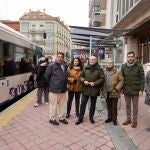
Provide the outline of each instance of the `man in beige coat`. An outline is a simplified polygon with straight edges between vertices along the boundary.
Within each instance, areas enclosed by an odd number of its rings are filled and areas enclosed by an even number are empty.
[[[108,59],[107,61],[107,65],[104,74],[105,72],[105,82],[104,86],[103,93],[106,99],[108,115],[108,117],[105,121],[105,123],[108,123],[113,121],[113,124],[116,125],[117,125],[117,107],[118,99],[120,95],[120,92],[123,86],[124,81],[121,71],[120,71],[115,68],[114,69],[114,64],[112,59]]]

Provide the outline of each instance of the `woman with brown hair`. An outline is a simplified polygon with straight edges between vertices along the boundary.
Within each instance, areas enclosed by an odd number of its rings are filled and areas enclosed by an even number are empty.
[[[75,102],[76,114],[77,118],[79,115],[79,111],[80,97],[81,93],[80,88],[80,76],[82,69],[82,64],[80,58],[77,57],[73,59],[67,70],[68,74],[68,95],[67,110],[66,118],[69,118],[70,117],[70,113],[72,104],[72,102],[75,94]]]

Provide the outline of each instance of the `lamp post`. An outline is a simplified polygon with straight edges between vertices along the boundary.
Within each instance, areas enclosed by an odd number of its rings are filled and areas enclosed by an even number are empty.
[[[90,36],[90,58],[92,54],[92,36]]]

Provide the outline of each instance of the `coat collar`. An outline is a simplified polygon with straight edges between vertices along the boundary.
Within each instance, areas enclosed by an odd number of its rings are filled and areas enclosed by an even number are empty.
[[[117,69],[115,68],[112,69],[112,74],[115,74],[117,71]],[[106,73],[107,72],[107,68],[105,68],[104,72]]]

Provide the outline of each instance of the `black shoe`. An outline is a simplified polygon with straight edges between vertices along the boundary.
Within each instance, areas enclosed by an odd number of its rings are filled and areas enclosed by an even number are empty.
[[[55,120],[49,120],[49,124],[50,123],[54,125],[59,125],[59,123]]]
[[[68,124],[68,121],[65,119],[61,120],[58,121],[64,124]]]
[[[112,122],[114,123],[112,124],[117,125],[118,124],[116,120]]]
[[[150,127],[145,129],[146,131],[150,131]]]
[[[91,124],[95,124],[95,123],[94,119],[90,119]]]
[[[66,118],[69,118],[71,116],[68,114],[66,114]]]
[[[75,125],[78,125],[82,123],[84,121],[82,120],[77,120],[79,121],[75,122]]]
[[[109,123],[112,122],[112,119],[107,119],[106,118],[105,123]]]

